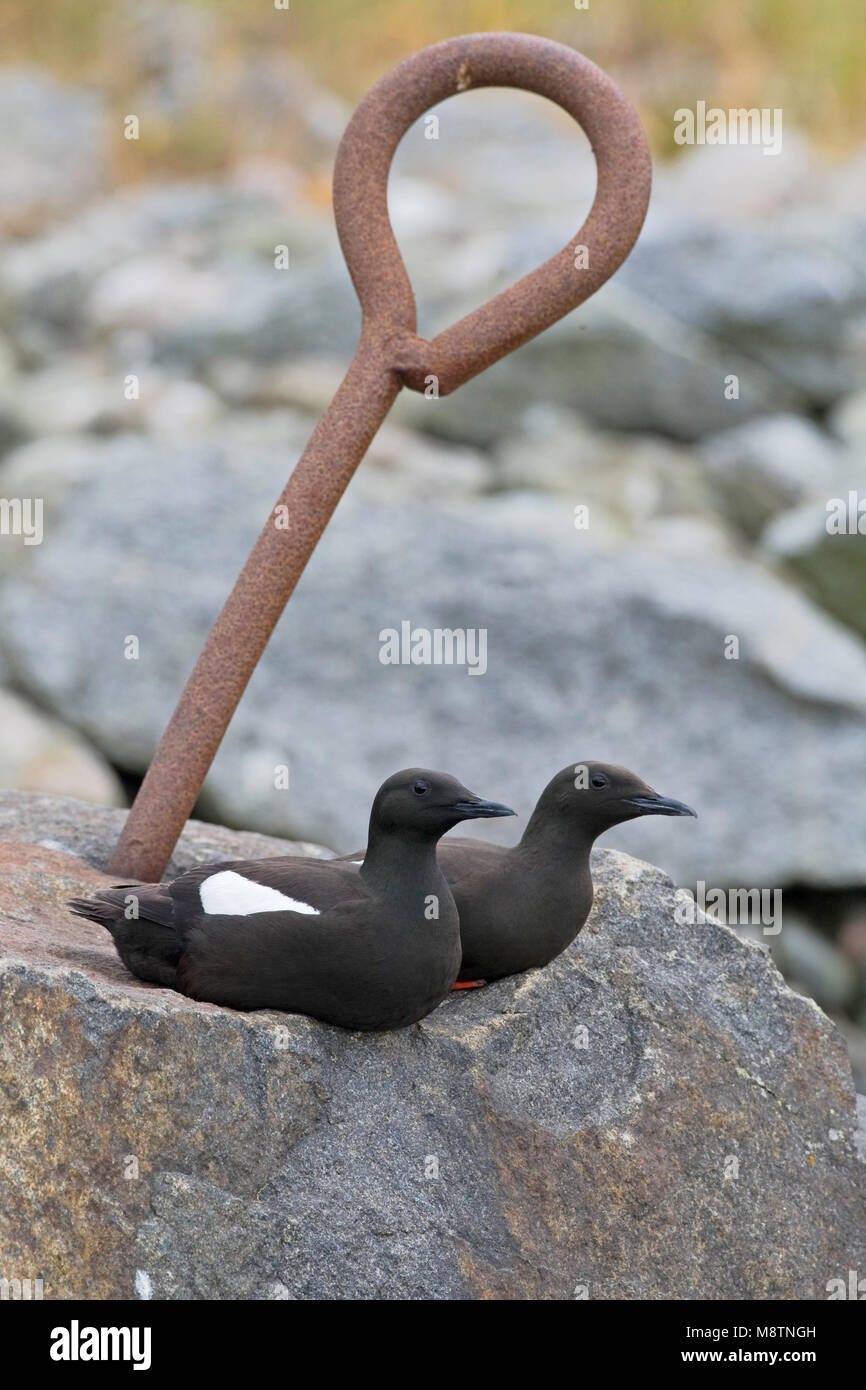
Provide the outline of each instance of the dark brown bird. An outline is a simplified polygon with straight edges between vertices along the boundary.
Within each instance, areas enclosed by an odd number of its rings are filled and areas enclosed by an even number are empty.
[[[467,838],[446,839],[438,847],[438,861],[450,885],[459,913],[463,956],[457,986],[486,982],[548,964],[574,940],[587,919],[594,897],[589,855],[597,837],[617,824],[645,815],[696,816],[695,812],[682,802],[661,796],[625,767],[587,761],[562,769],[544,789],[519,843],[510,849]],[[337,862],[363,865],[363,851]]]

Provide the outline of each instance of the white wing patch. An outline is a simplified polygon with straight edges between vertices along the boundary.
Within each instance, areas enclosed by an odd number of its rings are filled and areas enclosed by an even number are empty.
[[[349,862],[355,865],[361,865],[365,862],[364,859],[356,859]]]
[[[199,892],[204,913],[211,915],[243,916],[268,911],[293,911],[303,914],[320,915],[319,910],[307,903],[284,894],[273,888],[257,883],[229,869],[215,873],[201,882]]]

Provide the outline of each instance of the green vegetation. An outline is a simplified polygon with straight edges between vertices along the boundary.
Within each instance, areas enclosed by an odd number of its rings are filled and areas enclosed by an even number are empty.
[[[801,128],[827,152],[843,151],[866,140],[866,86],[860,72],[866,32],[862,0],[616,0],[589,0],[589,9],[575,10],[574,0],[437,0],[433,5],[410,0],[291,0],[288,11],[274,9],[273,0],[188,0],[194,24],[207,30],[205,75],[186,111],[172,119],[132,162],[118,146],[118,176],[138,177],[156,169],[190,172],[218,167],[243,148],[244,130],[235,130],[235,111],[221,99],[238,67],[289,55],[317,80],[354,102],[385,69],[416,48],[463,31],[512,28],[541,33],[578,47],[618,77],[638,105],[657,154],[673,154],[673,110],[701,98],[722,106],[782,107],[786,129]],[[161,48],[151,6],[144,0],[51,0],[39,6],[0,0],[4,63],[35,63],[64,78],[98,85],[124,111],[159,70]],[[176,30],[184,30],[183,12],[174,0],[165,7]]]

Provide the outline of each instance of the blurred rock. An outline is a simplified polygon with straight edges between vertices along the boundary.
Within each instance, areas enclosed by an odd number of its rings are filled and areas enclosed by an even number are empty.
[[[19,380],[15,356],[7,339],[0,335],[0,457],[21,440],[21,431],[17,416],[17,396]]]
[[[834,218],[818,213],[743,224],[733,229],[695,214],[691,218],[655,205],[637,245],[620,273],[621,281],[683,325],[727,347],[736,371],[746,379],[757,367],[807,405],[825,407],[861,385],[866,371],[866,334],[862,333],[866,304],[866,276],[860,252],[862,233],[858,215]],[[707,147],[704,156],[709,166],[716,149]]]
[[[597,431],[578,415],[564,409],[543,405],[526,407],[519,430],[494,453],[495,482],[498,488],[536,490],[560,494],[589,509],[593,539],[600,512],[620,534],[648,536],[659,518],[683,517],[699,522],[722,521],[713,491],[690,450],[659,437],[627,435]]]
[[[837,948],[804,920],[792,913],[783,911],[782,930],[778,936],[766,939],[777,964],[793,987],[801,987],[824,1008],[830,1011],[844,1010],[854,1002],[860,990],[859,974],[854,964],[845,958]]]
[[[189,259],[165,254],[129,258],[103,272],[95,282],[86,308],[92,324],[101,329],[132,328],[155,336],[168,335],[190,323],[210,322],[221,312],[229,312],[232,287],[231,277],[223,270],[203,264],[191,264]]]
[[[387,504],[407,501],[418,506],[428,502],[437,507],[448,508],[452,503],[484,493],[492,484],[494,474],[488,459],[476,450],[445,445],[387,423],[378,433],[352,485],[356,495],[380,501]]]
[[[839,948],[848,959],[858,964],[863,971],[864,987],[866,987],[866,903],[862,899],[854,906],[850,907],[844,914],[838,937]]]
[[[801,502],[827,484],[840,462],[841,450],[832,438],[806,418],[794,415],[770,415],[705,439],[700,442],[700,457],[732,523],[749,538],[756,539],[770,517]]]
[[[152,113],[177,121],[198,104],[207,94],[209,76],[219,40],[219,29],[213,16],[195,5],[163,3],[158,0],[119,0],[105,16],[105,41],[117,66],[128,75],[127,80],[135,95],[135,110],[148,116]]]
[[[511,436],[528,404],[547,403],[568,408],[607,428],[650,432],[690,441],[763,413],[796,408],[803,395],[740,351],[681,321],[617,279],[565,319],[434,406],[426,415],[426,427],[447,437],[486,445]],[[469,305],[464,301],[437,315],[435,327],[442,328],[466,312]],[[732,374],[739,376],[739,399],[725,399],[726,379]]]
[[[657,161],[654,171],[654,204],[684,221],[691,221],[697,208],[705,220],[736,231],[749,223],[761,223],[808,208],[836,202],[851,176],[846,165],[835,166],[802,133],[785,128],[781,156],[765,156],[762,146],[738,143],[684,147],[671,161]]]
[[[464,496],[457,513],[370,501],[352,485],[259,666],[207,782],[208,814],[351,848],[364,833],[371,791],[399,765],[439,766],[488,786],[526,815],[549,777],[572,758],[595,756],[631,765],[653,785],[696,806],[701,818],[688,826],[653,818],[618,829],[615,841],[661,861],[678,879],[770,887],[792,882],[845,885],[866,881],[866,825],[859,768],[866,725],[866,653],[859,643],[757,566],[722,554],[663,555],[636,538],[607,550],[574,529],[572,499],[512,493],[507,517],[490,501]],[[214,618],[283,484],[290,461],[278,443],[253,447],[228,433],[196,448],[130,439],[104,467],[67,493],[46,542],[21,560],[5,587],[0,615],[15,679],[76,722],[117,764],[144,769]],[[465,667],[382,666],[379,633],[406,620],[415,626],[487,629],[489,666],[484,677],[470,677]],[[274,790],[274,767],[291,767],[291,792]],[[128,634],[139,636],[139,660],[123,656]],[[726,641],[739,640],[739,659],[725,660]]]
[[[109,353],[115,340],[132,332],[148,340],[151,354],[174,365],[205,362],[239,348],[254,358],[273,358],[298,347],[354,349],[360,313],[338,250],[332,221],[319,211],[299,208],[290,216],[269,196],[227,183],[184,183],[145,185],[125,189],[93,205],[46,236],[6,248],[0,270],[12,337],[32,355],[52,356],[75,344],[101,343]],[[289,244],[292,267],[308,261],[304,274],[274,268],[275,246]]]
[[[860,384],[866,364],[866,278],[858,267],[858,223],[852,211],[828,228],[786,213],[783,226],[721,224],[684,215],[660,194],[636,249],[614,281],[556,327],[454,394],[413,416],[423,430],[485,447],[511,437],[528,403],[547,402],[574,410],[604,427],[657,433],[689,441],[743,424],[756,416],[827,407]],[[292,390],[278,382],[281,358],[321,354],[346,366],[358,340],[359,309],[337,245],[332,219],[285,170],[253,177],[249,168],[218,183],[128,189],[87,210],[62,229],[6,253],[3,274],[16,344],[31,357],[51,356],[72,339],[114,348],[122,334],[140,334],[162,367],[195,376],[217,371],[221,358],[271,379],[259,389],[265,396]],[[443,113],[439,141],[425,141],[416,127],[407,135],[392,180],[392,213],[417,294],[422,332],[435,333],[532,268],[572,237],[592,193],[592,168],[575,133],[558,133],[533,109],[502,121],[505,107],[496,105],[470,142],[460,135],[472,113]],[[515,148],[501,158],[512,127],[519,148],[531,149],[517,196],[513,182]],[[289,246],[291,270],[274,269],[276,245]],[[575,167],[573,191],[562,197],[565,158]],[[726,383],[738,377],[738,398],[726,399]],[[701,153],[710,172],[715,149]]]
[[[128,437],[120,435],[110,441],[78,435],[69,436],[49,434],[19,445],[6,455],[0,466],[0,487],[7,498],[41,498],[43,505],[43,526],[48,528],[70,491],[119,458],[123,458]],[[5,571],[21,562],[20,546],[12,546],[10,536],[0,547],[0,568]]]
[[[857,1133],[858,1151],[863,1159],[866,1160],[866,1040],[866,1020],[862,1020],[859,1026],[843,1015],[839,1015],[835,1021],[845,1041],[851,1062],[853,1075],[856,1087],[861,1093],[858,1097],[858,1112],[860,1123]]]
[[[636,247],[612,283],[554,329],[455,395],[462,436],[484,443],[479,430],[508,429],[520,400],[545,400],[572,407],[605,426],[656,431],[691,440],[763,413],[827,405],[862,381],[866,364],[866,273],[862,272],[861,225],[856,199],[845,201],[844,190],[858,176],[854,166],[830,171],[802,137],[787,138],[784,159],[772,160],[747,147],[701,147],[658,171],[650,214]],[[571,125],[558,126],[539,102],[515,109],[513,94],[496,93],[484,125],[484,108],[447,110],[457,129],[441,130],[439,141],[426,141],[414,130],[406,137],[394,174],[447,187],[449,206],[426,223],[410,209],[398,233],[418,294],[425,333],[441,328],[542,261],[572,238],[591,202],[594,178],[585,143]],[[728,375],[739,377],[739,400],[729,402],[723,394]],[[513,184],[513,154],[519,149],[526,177]],[[459,122],[472,119],[472,138],[458,144]],[[818,186],[820,205],[836,209],[836,218],[813,214]],[[456,416],[442,412],[442,428],[449,432]],[[460,247],[452,244],[462,219]]]
[[[286,53],[273,50],[265,40],[257,50],[245,52],[228,88],[228,98],[237,121],[236,138],[243,148],[271,151],[275,148],[289,150],[300,165],[325,165],[329,172],[335,150],[352,114],[352,106],[316,82],[307,66]],[[220,102],[226,101],[226,87],[214,94]]]
[[[790,992],[765,954],[704,917],[688,928],[676,925],[674,886],[658,871],[618,853],[596,855],[597,899],[588,926],[572,947],[547,968],[450,999],[419,1024],[390,1034],[361,1036],[276,1012],[244,1013],[195,1002],[129,977],[102,928],[69,915],[64,902],[107,881],[77,858],[19,835],[0,844],[0,1078],[7,1100],[0,1169],[10,1195],[0,1233],[2,1268],[38,1272],[48,1299],[153,1297],[164,1299],[509,1299],[824,1298],[830,1281],[863,1264],[864,1167],[858,1158],[856,1101],[843,1039],[815,1005]],[[77,807],[42,805],[44,825],[74,822]],[[221,832],[223,856],[244,857],[251,837]],[[14,802],[0,802],[0,823],[15,827]],[[100,860],[110,854],[115,827],[105,822]]]
[[[843,398],[829,415],[828,422],[829,427],[850,449],[854,453],[858,453],[862,456],[866,448],[866,388]]]
[[[80,735],[56,719],[48,717],[8,690],[0,690],[0,786],[20,791],[49,793],[62,796],[72,796],[97,804],[121,806],[126,800],[121,784],[109,765]]]
[[[861,635],[866,635],[866,454],[852,444],[837,468],[811,491],[810,496],[798,506],[777,515],[768,523],[761,537],[761,543],[766,552],[784,562],[787,572],[831,614]]]
[[[106,176],[106,139],[105,114],[101,98],[93,91],[64,86],[40,70],[4,68],[0,74],[0,125],[5,133],[0,152],[0,230],[17,236],[31,234],[44,223],[73,212],[102,189]]]
[[[306,411],[316,418],[325,411],[346,373],[348,363],[341,359],[314,354],[285,357],[271,364],[255,364],[242,357],[217,357],[205,367],[205,377],[212,387],[230,406],[257,409],[291,406]],[[398,402],[415,394],[404,392],[397,398]]]
[[[118,429],[136,415],[136,403],[125,400],[123,377],[109,377],[100,362],[92,357],[68,358],[40,371],[22,374],[17,383],[13,419],[18,433],[24,436],[50,435],[88,431],[100,432]]]
[[[198,381],[179,380],[167,383],[153,392],[153,399],[144,401],[146,425],[149,431],[156,436],[181,443],[220,426],[222,418],[222,405],[215,393]]]
[[[90,870],[105,872],[128,812],[94,805],[66,796],[28,794],[0,789],[0,841],[38,847],[74,857]],[[295,854],[318,858],[331,858],[331,851],[309,842],[292,842],[249,832],[242,832],[192,819],[187,822],[164,876],[170,880],[198,863],[231,859],[257,858],[283,854]],[[45,942],[46,958],[53,958],[51,943]],[[72,918],[64,925],[72,926]]]

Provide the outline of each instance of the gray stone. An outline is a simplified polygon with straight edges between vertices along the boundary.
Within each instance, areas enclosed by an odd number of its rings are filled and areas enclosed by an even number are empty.
[[[689,441],[767,412],[793,409],[804,402],[803,393],[737,346],[717,341],[711,334],[674,316],[661,302],[654,303],[619,277],[568,317],[437,404],[427,417],[431,431],[485,446],[509,436],[518,426],[528,404],[548,403],[574,410],[605,428],[651,432]],[[438,313],[435,326],[442,328],[474,306],[464,301]],[[731,374],[739,377],[739,399],[725,399],[726,381]]]
[[[589,508],[589,530],[595,540],[605,525],[620,538],[632,535],[651,542],[661,519],[688,519],[696,550],[706,545],[706,530],[714,525],[723,533],[726,521],[712,485],[708,482],[693,451],[663,438],[599,431],[573,412],[543,404],[525,409],[521,429],[501,444],[494,454],[495,482],[498,488],[549,492],[569,497],[573,505]]]
[[[841,462],[841,450],[833,439],[806,418],[793,415],[771,415],[730,429],[701,441],[700,456],[732,522],[751,539],[755,539],[772,516],[803,501],[829,482]]]
[[[786,133],[784,154],[776,160],[749,146],[695,148],[675,161],[657,164],[650,214],[638,244],[615,280],[559,329],[562,354],[554,353],[550,337],[528,347],[510,366],[522,363],[524,383],[531,375],[534,397],[569,404],[608,425],[664,430],[684,439],[727,427],[760,412],[805,403],[826,404],[862,381],[866,280],[861,269],[863,156],[835,170],[803,139]],[[510,216],[516,197],[511,163],[501,159],[503,139],[518,141],[509,124],[508,93],[497,112],[507,133],[497,144],[495,123],[477,155],[474,136],[461,158],[447,141],[406,143],[406,168],[417,175],[424,167],[459,194],[450,217],[469,214],[478,246],[487,245],[488,280],[495,289],[571,238],[590,200],[592,177],[572,129],[556,134],[544,120],[523,121],[519,217]],[[417,267],[443,281],[435,327],[455,312],[455,292],[444,284],[453,257],[434,255],[432,245]],[[740,377],[740,401],[725,402],[720,386],[730,372]],[[504,367],[513,391],[521,375]],[[473,192],[476,185],[485,190],[484,202]],[[571,371],[562,359],[567,345]]]
[[[615,842],[660,861],[679,880],[774,888],[793,882],[845,886],[866,881],[866,829],[860,772],[866,717],[866,655],[861,644],[767,572],[735,555],[663,552],[635,538],[609,549],[574,529],[572,499],[512,493],[504,513],[495,500],[453,499],[454,513],[367,501],[353,483],[291,602],[242,702],[206,784],[208,815],[351,849],[363,842],[372,791],[396,768],[417,764],[444,768],[528,813],[546,780],[572,758],[595,757],[628,764],[660,790],[694,804],[701,818],[686,825],[654,817],[616,830]],[[181,449],[128,438],[121,453],[72,491],[47,525],[44,545],[20,553],[0,599],[4,643],[15,680],[78,727],[119,766],[144,770],[211,624],[285,479],[290,460],[278,445],[241,446],[230,438]],[[487,629],[488,670],[476,678],[465,667],[382,665],[380,633],[405,621],[415,626]],[[274,790],[274,769],[290,767],[290,791]],[[739,639],[739,659],[724,659],[726,638]],[[139,638],[138,660],[124,657],[128,635]]]
[[[3,491],[6,498],[41,499],[43,506],[43,529],[51,527],[52,520],[60,511],[68,494],[96,474],[106,463],[123,457],[127,441],[122,435],[110,441],[79,436],[48,435],[18,445],[3,459]],[[0,547],[0,569],[6,571],[23,562],[26,549],[16,537],[8,536]],[[131,457],[141,457],[134,442]]]
[[[802,987],[824,1008],[833,1011],[846,1009],[855,1001],[860,991],[859,973],[854,963],[846,959],[835,946],[806,922],[790,913],[783,913],[782,932],[772,939],[771,949],[777,964],[792,985]]]
[[[866,1168],[857,1155],[855,1098],[844,1042],[816,1006],[788,990],[765,952],[701,916],[692,927],[677,925],[675,888],[659,871],[615,852],[596,855],[597,905],[577,942],[551,966],[447,1001],[420,1024],[392,1034],[358,1035],[279,1013],[242,1014],[142,985],[125,974],[103,930],[63,911],[65,898],[105,882],[95,871],[56,849],[1,843],[0,1073],[7,1102],[0,1170],[11,1197],[0,1221],[0,1265],[11,1275],[25,1269],[44,1280],[45,1298],[270,1299],[825,1299],[829,1282],[866,1263]],[[76,814],[44,802],[45,826]],[[15,825],[14,800],[5,798],[4,833]]]
[[[861,455],[866,447],[866,388],[843,398],[827,418],[829,427],[852,451],[859,451]]]
[[[839,214],[823,224],[804,215],[821,165],[804,143],[779,161],[764,159],[763,186],[752,150],[703,149],[662,171],[649,219],[638,246],[612,284],[552,331],[417,418],[425,430],[484,446],[510,436],[528,402],[545,401],[576,410],[607,427],[655,431],[690,440],[766,413],[830,404],[862,381],[866,283],[862,274],[856,200],[845,201],[837,188],[858,173],[820,180],[821,195]],[[221,357],[238,359],[265,374],[285,355],[337,355],[344,367],[358,340],[359,312],[328,213],[306,202],[291,170],[266,161],[266,146],[249,130],[249,149],[265,152],[221,183],[123,189],[46,236],[7,250],[2,277],[14,334],[30,358],[67,349],[70,339],[105,344],[118,354],[130,333],[146,339],[153,357],[167,369],[206,374]],[[572,237],[590,203],[595,175],[587,144],[569,120],[516,93],[479,92],[442,107],[438,140],[428,140],[419,122],[401,144],[390,185],[394,224],[417,291],[422,331],[430,335],[530,270]],[[308,77],[276,57],[254,73],[260,102],[283,136],[300,121],[330,160],[346,112],[312,90]],[[155,38],[170,101],[186,99],[208,71],[193,41],[195,79],[179,87],[165,41]],[[719,168],[729,168],[734,187],[724,219],[691,189],[720,183]],[[289,245],[292,270],[274,270],[276,244]],[[725,381],[732,373],[740,379],[739,399],[725,399]]]
[[[866,365],[866,340],[861,330],[866,307],[866,275],[862,269],[861,230],[857,217],[779,217],[734,228],[660,209],[649,219],[640,240],[620,273],[622,282],[684,326],[727,348],[734,371],[747,380],[757,367],[779,385],[787,384],[793,399],[812,406],[827,406],[861,385]]]
[[[97,359],[68,357],[62,361],[38,371],[22,374],[16,384],[12,420],[17,433],[26,437],[89,431],[106,432],[132,424],[139,413],[138,403],[124,399],[124,380],[121,374],[111,378]]]
[[[784,157],[774,160],[749,147],[704,147],[658,169],[649,217],[635,249],[612,283],[558,327],[454,396],[461,436],[482,442],[481,431],[508,433],[526,400],[545,400],[569,406],[607,426],[658,431],[688,440],[738,424],[757,414],[830,403],[863,380],[866,279],[862,271],[862,233],[856,198],[844,194],[863,180],[859,167],[832,173],[804,139],[786,137]],[[495,94],[487,110],[448,109],[451,126],[432,142],[413,130],[404,142],[396,174],[447,191],[448,205],[427,207],[420,193],[410,199],[401,237],[429,334],[537,265],[573,237],[590,203],[593,179],[586,146],[567,121],[560,129],[529,103],[517,111],[511,94]],[[739,400],[724,398],[727,376],[739,377]],[[472,121],[472,138],[458,144],[461,120]],[[440,413],[444,432],[454,428],[454,410]],[[512,158],[520,158],[521,180],[515,186]],[[814,215],[815,200],[837,215]],[[458,246],[454,228],[464,223]]]
[[[692,220],[697,208],[707,221],[735,230],[746,224],[759,224],[807,208],[830,203],[839,206],[856,170],[856,154],[851,169],[830,162],[823,151],[817,150],[803,133],[785,128],[781,156],[767,156],[758,144],[696,145],[682,148],[672,160],[657,161],[654,170],[654,195],[660,208],[681,220]],[[846,211],[853,211],[853,201]]]
[[[21,431],[16,417],[17,391],[19,383],[16,358],[9,341],[5,336],[0,336],[0,456],[4,455],[21,439]]]
[[[93,870],[105,871],[126,818],[126,811],[96,805],[67,796],[0,790],[0,841],[43,848],[74,857]],[[189,820],[176,847],[164,876],[170,879],[197,864],[213,860],[265,857],[284,854],[294,854],[329,859],[331,851],[309,842],[292,842],[252,832],[243,832],[197,820]]]
[[[0,125],[4,131],[0,160],[0,228],[18,235],[31,233],[43,223],[76,209],[100,190],[105,180],[107,144],[104,109],[97,92],[64,86],[39,70],[5,68],[0,76]]]
[[[6,249],[1,272],[11,334],[34,357],[68,351],[69,343],[105,345],[122,359],[131,334],[147,352],[177,371],[237,350],[262,361],[299,348],[351,352],[358,336],[359,310],[337,248],[333,224],[320,213],[298,208],[288,228],[284,210],[273,196],[227,183],[178,183],[125,189],[93,205],[49,234]],[[308,261],[302,274],[275,269],[275,247],[288,243],[293,266]]]
[[[866,558],[864,554],[864,534],[866,530],[866,473],[863,450],[851,445],[843,455],[839,466],[798,505],[777,515],[769,521],[761,537],[761,544],[767,553],[783,562],[785,569],[834,617],[866,637]]]
[[[721,225],[672,212],[674,194],[654,208],[640,243],[616,280],[554,330],[416,418],[428,431],[483,446],[510,437],[529,402],[546,401],[575,410],[608,427],[655,431],[690,440],[766,413],[831,402],[860,381],[863,364],[857,325],[866,295],[851,247],[856,222],[848,212],[833,235],[793,220],[780,239],[761,227]],[[280,170],[251,167],[234,182],[124,190],[53,233],[6,253],[3,278],[14,331],[30,356],[58,351],[72,337],[120,347],[125,336],[140,334],[164,369],[211,373],[221,358],[240,360],[254,374],[270,374],[285,355],[336,355],[344,367],[357,342],[360,315],[329,217],[291,192],[292,216],[287,224]],[[529,270],[573,236],[590,197],[594,175],[587,150],[573,129],[542,118],[512,94],[482,94],[478,109],[442,111],[439,141],[425,140],[418,125],[402,144],[391,183],[393,221],[417,291],[422,332],[432,334]],[[274,270],[276,244],[289,245],[292,270]],[[740,379],[739,399],[726,400],[724,383],[732,373]],[[525,151],[518,194],[511,173],[519,149]],[[573,192],[563,194],[562,168],[573,168]],[[509,142],[510,161],[500,159],[504,141]],[[838,333],[840,314],[851,327]]]
[[[36,791],[78,797],[84,800],[114,805],[124,805],[125,798],[119,780],[104,758],[77,733],[56,719],[48,717],[14,693],[0,689],[0,786],[24,791]]]
[[[103,40],[115,63],[126,75],[130,86],[134,84],[134,109],[141,114],[144,125],[155,115],[162,120],[180,121],[195,111],[206,98],[218,56],[219,29],[214,16],[196,6],[168,4],[163,0],[123,0],[106,15]]]

